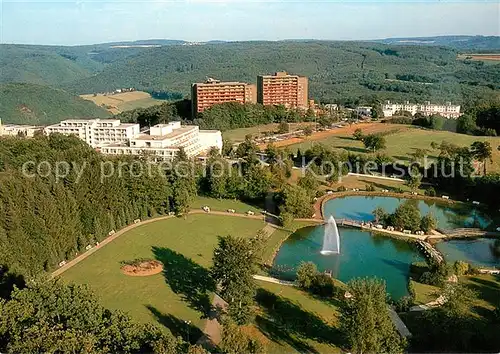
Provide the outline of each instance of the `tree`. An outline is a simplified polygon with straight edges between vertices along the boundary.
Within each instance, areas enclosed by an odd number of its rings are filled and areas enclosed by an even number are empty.
[[[306,190],[308,194],[312,197],[315,195],[320,183],[319,182],[312,172],[311,172],[307,170],[305,174],[305,176],[299,178],[297,185],[301,187]]]
[[[400,353],[404,351],[405,345],[394,327],[390,318],[386,302],[387,295],[384,283],[379,279],[357,279],[353,280],[348,283],[348,290],[353,297],[345,300],[341,310],[341,327],[350,348],[353,353]]]
[[[220,287],[220,294],[228,303],[228,314],[236,323],[241,324],[247,323],[251,320],[253,313],[253,306],[255,291],[255,285],[252,277],[257,268],[257,254],[254,243],[250,239],[237,238],[230,236],[219,237],[218,247],[214,250],[213,261],[213,265],[211,269],[211,274],[213,278]]]
[[[279,207],[280,213],[289,213],[295,217],[304,218],[310,217],[312,213],[311,197],[305,189],[299,186],[286,185],[284,189],[276,195],[276,202]]]
[[[373,135],[368,135],[364,137],[363,142],[366,148],[371,150],[374,152],[385,148],[386,144],[385,139],[382,135],[376,134],[371,134]]]
[[[400,205],[396,208],[395,213],[390,216],[391,222],[396,228],[403,229],[408,229],[412,231],[416,231],[420,229],[420,225],[421,219],[420,212],[418,208],[415,204],[413,200],[407,200]]]
[[[281,134],[287,133],[290,132],[290,124],[285,121],[283,121],[279,123],[278,128],[278,133]]]
[[[353,134],[353,138],[356,140],[362,141],[364,136],[362,129],[359,128],[355,129],[355,130]]]
[[[476,119],[474,115],[468,114],[464,114],[458,118],[457,121],[457,132],[460,133],[466,134],[470,134],[474,133],[477,128],[476,123]]]
[[[490,143],[486,141],[477,141],[472,143],[471,148],[471,152],[472,156],[478,160],[483,163],[484,169],[484,174],[485,176],[487,172],[486,165],[486,160],[488,160],[492,163],[492,149]]]
[[[386,212],[387,211],[380,206],[373,210],[372,214],[375,218],[375,222],[378,223],[385,223],[388,216],[388,213]]]
[[[313,283],[314,279],[318,273],[318,271],[316,265],[312,262],[302,262],[299,266],[297,270],[297,282],[300,287],[306,289],[310,288]]]
[[[132,322],[127,316],[119,312],[107,310],[98,304],[94,295],[86,286],[76,285],[67,285],[59,281],[40,279],[32,283],[23,290],[14,290],[9,301],[0,301],[0,351],[5,352],[19,353],[32,352],[99,352],[106,353],[125,352],[129,353],[158,352],[174,354],[180,351],[184,343],[173,337],[169,331],[163,331],[153,325],[145,325]]]
[[[435,217],[431,214],[426,214],[428,215],[423,216],[420,223],[420,229],[425,232],[427,233],[433,230],[437,227],[437,221]]]
[[[416,166],[413,166],[409,172],[410,172],[407,177],[406,181],[406,185],[408,185],[412,191],[413,191],[417,190],[420,186],[422,179],[422,175],[419,170]]]
[[[310,126],[306,126],[303,130],[303,132],[305,136],[309,136],[312,135],[313,131],[311,127]]]
[[[223,354],[239,354],[243,353],[256,354],[265,354],[265,349],[260,341],[252,339],[246,334],[229,318],[224,318],[222,322],[222,330],[221,341],[219,345],[219,348]]]

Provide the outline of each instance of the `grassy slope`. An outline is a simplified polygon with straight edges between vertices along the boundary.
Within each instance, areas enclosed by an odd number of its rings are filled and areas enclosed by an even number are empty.
[[[409,154],[414,153],[417,148],[429,150],[428,157],[435,157],[439,151],[432,151],[430,145],[433,141],[439,144],[443,141],[445,141],[462,146],[469,146],[475,141],[488,141],[491,143],[493,152],[493,163],[488,163],[488,170],[492,172],[500,172],[500,152],[496,148],[500,143],[499,139],[495,137],[479,137],[441,131],[426,130],[410,127],[399,132],[392,134],[386,135],[386,149],[382,151],[397,159],[404,160],[409,160]],[[303,142],[289,146],[289,148],[295,150],[300,148],[302,152],[309,148],[315,143],[322,143],[334,148],[344,149],[354,153],[368,153],[362,142],[352,139],[352,135],[334,135],[320,140]]]
[[[155,314],[147,308],[151,306],[162,319],[169,317],[173,322],[177,319],[192,321],[196,326],[201,326],[203,322],[200,318],[201,313],[195,309],[203,297],[204,283],[207,278],[207,268],[211,265],[212,253],[217,243],[217,235],[232,235],[246,237],[255,235],[264,225],[259,220],[209,215],[189,215],[187,219],[177,218],[161,221],[141,226],[125,234],[64,273],[61,277],[66,281],[89,284],[101,299],[104,306],[126,311],[137,320],[155,322]],[[171,265],[165,269],[165,273],[147,277],[131,277],[120,273],[120,262],[138,258],[157,258]]]
[[[255,337],[260,339],[266,344],[268,353],[315,352],[324,353],[336,353],[341,351],[338,346],[341,342],[338,329],[339,325],[339,312],[336,304],[315,298],[309,294],[296,288],[258,281],[259,290],[257,300],[259,306],[258,315],[254,325],[248,327],[247,331]]]
[[[0,116],[3,123],[14,123],[42,125],[55,123],[67,118],[76,117],[107,117],[111,115],[105,109],[98,107],[94,104],[81,98],[64,91],[44,86],[29,84],[4,84],[0,86]]]

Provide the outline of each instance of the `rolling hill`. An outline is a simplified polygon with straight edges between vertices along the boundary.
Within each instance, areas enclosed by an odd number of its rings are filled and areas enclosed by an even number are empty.
[[[3,123],[32,124],[39,125],[53,124],[67,118],[76,117],[109,117],[110,115],[106,110],[97,106],[93,103],[71,94],[62,90],[33,84],[17,83],[0,84],[0,117]]]
[[[500,65],[485,66],[480,63],[457,60],[457,51],[449,48],[432,46],[398,46],[367,42],[328,42],[320,41],[298,42],[283,41],[279,42],[236,42],[188,46],[172,45],[143,51],[106,67],[98,74],[90,78],[83,78],[62,86],[69,91],[79,94],[112,90],[117,87],[134,87],[140,90],[166,90],[180,92],[188,96],[191,83],[205,80],[207,76],[225,80],[237,80],[256,83],[256,75],[284,70],[309,77],[310,96],[316,100],[334,102],[355,103],[372,98],[383,100],[451,101],[462,103],[496,95],[500,85]]]

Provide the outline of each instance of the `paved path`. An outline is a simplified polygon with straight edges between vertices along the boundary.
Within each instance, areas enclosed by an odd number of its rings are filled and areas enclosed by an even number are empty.
[[[253,277],[254,279],[267,282],[272,283],[289,286],[295,286],[295,284],[294,282],[281,280],[274,278],[265,276],[257,275],[253,275]]]
[[[222,310],[226,310],[228,305],[219,295],[215,294],[212,303],[212,309],[208,319],[205,324],[203,331],[204,335],[198,340],[196,344],[202,345],[204,347],[209,348],[213,348],[219,344],[221,340],[222,327],[218,320],[219,314]]]
[[[388,305],[389,315],[393,323],[400,335],[406,338],[408,338],[412,336],[411,332],[408,329],[397,313],[396,313],[392,307]]]
[[[351,176],[361,177],[372,178],[387,180],[398,181],[402,182],[406,181],[404,179],[396,178],[391,177],[374,175],[368,174],[363,174],[353,173],[349,172],[348,175]]]
[[[142,221],[138,223],[129,225],[118,231],[113,234],[105,239],[97,245],[68,262],[63,266],[51,273],[51,277],[53,278],[58,276],[70,268],[82,261],[95,252],[106,245],[125,233],[139,226],[162,220],[169,219],[177,216],[171,215],[173,216],[168,215],[166,216],[162,216],[155,218]],[[236,213],[231,213],[220,211],[211,211],[207,213],[202,210],[193,210],[186,214],[205,214],[226,216],[233,217],[240,217],[253,219],[264,220],[265,215],[251,215]]]

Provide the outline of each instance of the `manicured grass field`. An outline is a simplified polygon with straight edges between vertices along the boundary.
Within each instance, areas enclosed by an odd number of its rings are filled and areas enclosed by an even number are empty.
[[[212,264],[212,254],[217,242],[217,236],[230,234],[235,236],[248,237],[253,236],[264,226],[261,220],[200,214],[190,215],[185,218],[173,218],[140,226],[121,236],[67,271],[61,277],[66,281],[89,285],[101,299],[105,307],[122,310],[129,313],[134,319],[145,322],[161,322],[170,328],[174,327],[184,329],[183,321],[190,321],[199,328],[203,325],[200,309],[211,301],[212,289],[208,283],[207,268]],[[133,277],[122,274],[120,270],[120,262],[138,258],[155,258],[161,260],[166,266],[163,274],[144,277]]]
[[[238,200],[226,199],[216,199],[202,196],[198,196],[191,205],[191,209],[200,209],[204,206],[209,206],[211,210],[218,211],[226,211],[229,209],[234,209],[236,213],[245,213],[248,211],[253,211],[256,215],[260,215],[262,209],[245,203]]]
[[[493,172],[500,172],[500,151],[496,150],[500,143],[500,139],[496,137],[480,137],[454,133],[446,131],[437,131],[420,129],[416,127],[408,127],[401,129],[401,125],[397,125],[399,131],[385,136],[386,142],[386,148],[383,152],[397,159],[405,161],[410,160],[410,154],[414,153],[416,149],[427,149],[429,158],[434,158],[439,154],[439,150],[431,150],[431,143],[435,142],[439,145],[443,140],[461,146],[465,146],[469,147],[475,141],[489,141],[492,147],[493,157],[493,163],[488,162],[487,167],[488,171]],[[299,149],[303,152],[313,146],[313,144],[321,143],[333,148],[346,150],[355,153],[370,153],[365,148],[362,142],[353,139],[351,135],[332,135],[324,139],[312,141],[307,141],[289,146],[293,150]]]
[[[258,137],[262,135],[267,132],[275,133],[278,129],[278,123],[272,123],[270,124],[260,125],[252,127],[235,129],[223,132],[223,137],[229,139],[234,143],[236,143],[244,141],[246,135],[250,134],[254,137]],[[311,123],[303,122],[305,123],[290,123],[290,131],[294,131],[299,130],[306,126],[315,124]]]

